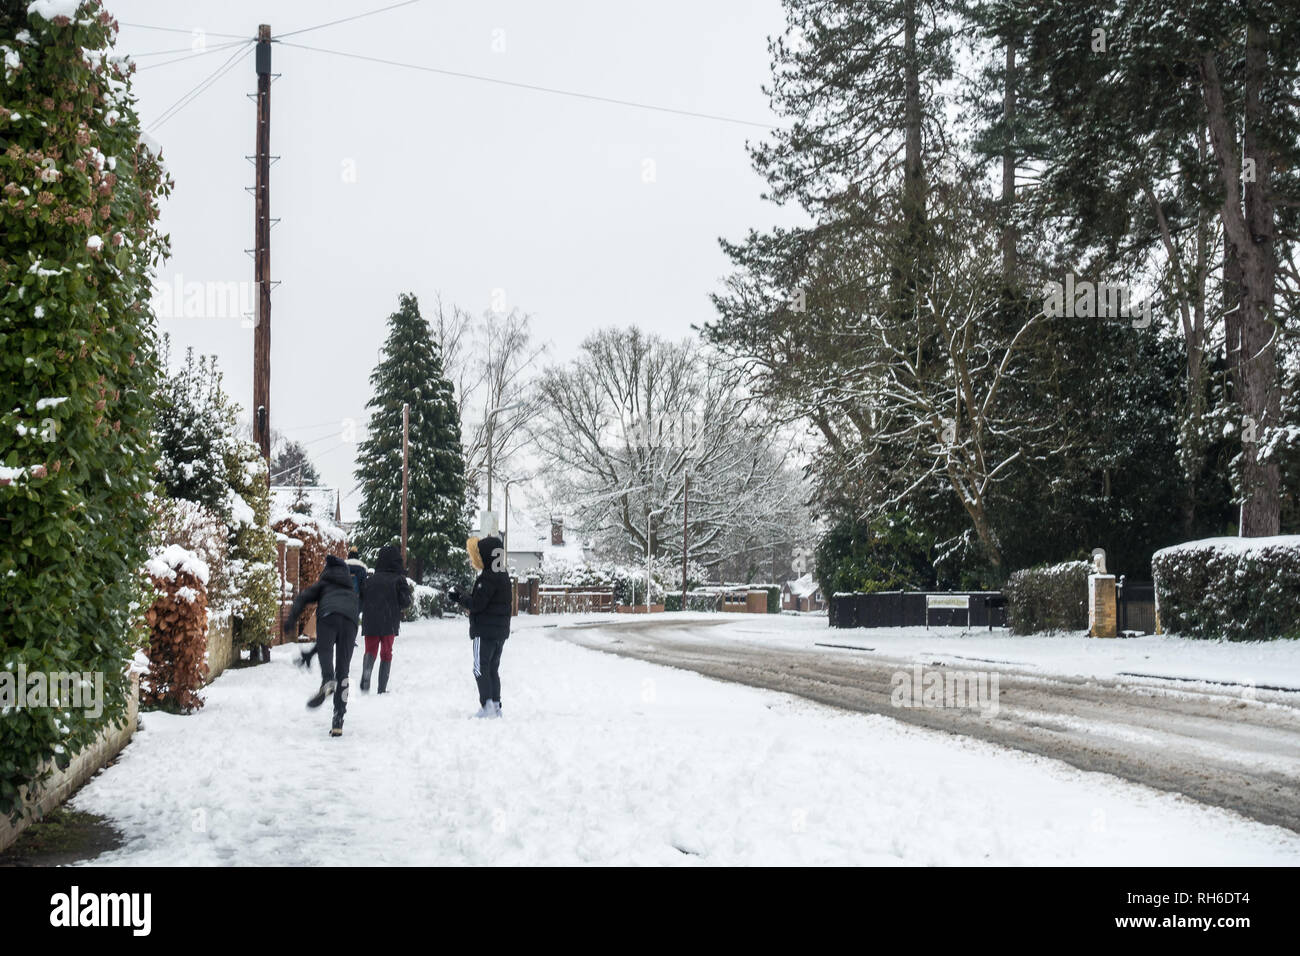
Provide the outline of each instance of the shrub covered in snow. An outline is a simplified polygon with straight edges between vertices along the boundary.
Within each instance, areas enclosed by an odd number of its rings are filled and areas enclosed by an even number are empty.
[[[229,616],[231,597],[227,569],[228,530],[220,517],[196,502],[159,496],[154,502],[155,525],[153,529],[153,550],[156,555],[170,546],[176,546],[194,554],[207,568],[206,593],[206,606],[214,619]]]
[[[403,611],[403,621],[411,621],[442,616],[442,601],[443,593],[440,589],[425,585],[419,584],[408,578],[408,583],[412,586],[413,596],[413,604]]]
[[[1156,552],[1152,564],[1159,618],[1163,631],[1195,637],[1220,638],[1234,641],[1300,637],[1300,535],[1258,538],[1214,538],[1188,542]]]
[[[152,270],[167,253],[167,238],[157,229],[158,202],[171,188],[157,157],[143,146],[128,76],[112,56],[114,24],[97,2],[5,3],[0,53],[0,307],[0,522],[4,547],[0,549],[0,668],[103,673],[105,711],[24,709],[0,718],[0,814],[20,813],[19,788],[39,781],[46,759],[63,768],[104,728],[123,720],[129,688],[126,667],[143,638],[144,580],[136,571],[146,560],[150,517],[147,495],[154,466],[149,431],[157,372],[154,323],[148,307]]]
[[[613,587],[615,578],[613,566],[602,566],[574,560],[549,552],[543,554],[540,570],[540,579],[542,584],[569,587]]]
[[[686,610],[700,612],[716,612],[721,611],[723,596],[722,589],[711,588],[691,591],[687,593]],[[673,592],[669,591],[664,597],[665,611],[677,611],[682,609],[682,596],[680,591]]]
[[[1073,561],[1053,565],[1021,570],[1011,575],[1004,589],[1008,604],[1009,625],[1012,633],[1019,634],[1058,631],[1077,631],[1086,629],[1088,625],[1087,592],[1092,565],[1085,561]]]
[[[151,558],[144,566],[158,594],[145,615],[150,637],[145,651],[150,667],[141,682],[141,705],[186,714],[203,706],[203,700],[199,692],[206,678],[207,600],[208,568],[198,555],[173,543]]]
[[[646,603],[646,573],[644,568],[631,568],[615,565],[610,569],[616,602],[622,605],[637,605]],[[650,604],[662,603],[664,599],[664,587],[652,577],[650,591]]]

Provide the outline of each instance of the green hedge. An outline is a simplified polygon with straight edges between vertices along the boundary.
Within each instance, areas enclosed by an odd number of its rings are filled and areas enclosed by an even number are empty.
[[[149,306],[152,270],[166,253],[167,241],[156,229],[157,202],[171,187],[158,158],[142,146],[132,94],[120,68],[109,59],[112,29],[91,3],[82,4],[77,18],[55,25],[21,3],[0,5],[0,30],[9,49],[0,79],[0,327],[0,579],[0,661],[7,671],[102,673],[105,697],[103,714],[69,706],[18,708],[0,718],[0,813],[19,814],[18,788],[35,780],[47,758],[62,768],[105,727],[123,720],[129,683],[124,671],[144,638],[145,579],[142,570],[151,519],[147,498],[155,463],[149,427],[157,379],[156,332]]]
[[[1300,534],[1259,539],[1221,538],[1189,542],[1156,552],[1151,562],[1162,631],[1193,637],[1223,639],[1232,641],[1300,638]]]
[[[1008,604],[1009,625],[1012,633],[1019,634],[1059,631],[1079,631],[1088,628],[1087,581],[1093,567],[1086,561],[1074,561],[1017,571],[1011,575],[1004,589]]]

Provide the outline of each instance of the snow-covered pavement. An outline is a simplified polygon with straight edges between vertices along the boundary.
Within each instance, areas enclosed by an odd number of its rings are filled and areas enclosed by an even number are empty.
[[[109,817],[127,840],[94,864],[210,865],[363,864],[1300,864],[1300,836],[1181,798],[989,744],[910,727],[884,717],[846,713],[774,692],[734,685],[549,639],[541,620],[533,618],[507,644],[502,670],[505,720],[469,720],[477,705],[463,620],[409,625],[397,642],[391,696],[367,696],[354,689],[344,738],[328,738],[328,708],[308,712],[303,703],[317,682],[289,664],[292,648],[277,648],[270,665],[229,671],[207,689],[207,707],[190,717],[146,713],[143,728],[117,762],[79,792],[73,806]]]

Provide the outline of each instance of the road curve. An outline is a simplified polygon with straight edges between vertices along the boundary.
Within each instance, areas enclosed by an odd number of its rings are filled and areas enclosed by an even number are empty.
[[[1300,694],[1254,691],[1252,700],[1236,687],[1211,688],[1138,678],[1120,680],[1031,674],[992,662],[966,665],[997,671],[999,695],[995,715],[974,708],[893,706],[894,674],[912,671],[915,662],[851,649],[774,647],[750,640],[708,638],[708,629],[728,623],[726,618],[716,621],[635,620],[568,625],[546,631],[552,636],[596,650],[688,670],[713,678],[787,693],[839,708],[882,715],[915,725],[967,736],[1063,761],[1082,770],[1105,773],[1236,812],[1255,820],[1300,832]],[[924,669],[945,670],[937,661]]]

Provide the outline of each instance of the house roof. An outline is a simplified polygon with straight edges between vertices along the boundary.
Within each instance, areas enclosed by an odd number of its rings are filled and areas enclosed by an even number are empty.
[[[797,597],[811,597],[819,589],[819,585],[814,579],[811,573],[807,573],[794,580],[786,582],[786,586],[793,595]]]
[[[532,553],[540,556],[550,555],[581,563],[585,558],[583,544],[566,520],[565,545],[555,545],[551,544],[551,515],[536,513],[519,502],[512,493],[508,518],[508,551],[516,553]],[[494,501],[500,516],[500,526],[503,531],[507,530],[506,517],[500,503]],[[480,508],[486,508],[485,499],[480,501]],[[556,515],[556,520],[564,520],[563,516]]]

